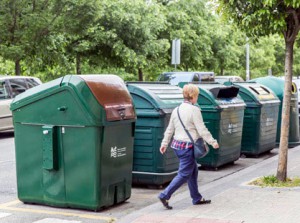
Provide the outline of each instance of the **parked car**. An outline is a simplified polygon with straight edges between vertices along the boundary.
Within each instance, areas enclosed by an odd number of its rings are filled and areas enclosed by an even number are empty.
[[[241,77],[237,76],[215,76],[215,82],[217,82],[221,84],[225,83],[226,82],[244,82],[244,81]]]
[[[158,77],[157,81],[166,81],[170,83],[172,85],[178,85],[178,83],[183,82],[196,82],[209,81],[213,82],[214,80],[214,72],[164,72]]]
[[[8,76],[0,75],[0,131],[13,130],[12,114],[10,110],[10,104],[15,96],[26,91],[28,89],[38,85],[42,83],[39,79],[35,77],[17,76]]]

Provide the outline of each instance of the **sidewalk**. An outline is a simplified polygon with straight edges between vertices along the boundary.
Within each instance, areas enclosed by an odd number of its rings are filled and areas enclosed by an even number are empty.
[[[174,207],[171,211],[163,208],[162,204],[158,202],[128,215],[116,222],[125,223],[131,222],[136,223],[217,223],[296,223],[300,222],[300,187],[294,188],[263,188],[247,185],[248,182],[258,177],[276,174],[278,159],[277,155],[264,161],[228,176],[207,184],[203,186],[199,185],[200,192],[205,198],[213,200],[211,204],[195,206],[191,204],[191,200],[188,191],[175,194],[170,201],[170,205]],[[300,176],[300,146],[289,149],[288,165],[288,177]],[[199,177],[201,177],[201,171],[199,171]]]

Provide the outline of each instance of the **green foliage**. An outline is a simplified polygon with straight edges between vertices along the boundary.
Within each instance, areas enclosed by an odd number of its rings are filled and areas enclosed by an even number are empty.
[[[213,56],[206,59],[206,63],[209,69],[213,70],[216,74],[223,75],[236,75],[240,76],[244,69],[245,65],[244,61],[245,59],[245,40],[246,38],[244,34],[234,26],[227,23],[219,19],[215,25],[215,31],[212,36],[212,50]]]
[[[251,62],[254,66],[254,69],[251,69],[252,77],[260,76],[269,69],[272,68],[274,75],[281,75],[285,74],[291,81],[292,71],[298,72],[298,68],[297,64],[293,69],[293,49],[296,38],[300,29],[300,1],[290,0],[249,0],[219,0],[220,5],[219,10],[228,20],[232,20],[245,32],[247,36],[252,37],[252,40],[259,49],[252,47]],[[284,41],[280,44],[277,36],[270,36],[275,34],[283,35]],[[272,45],[272,47],[263,47],[267,45]],[[286,61],[285,68],[282,64]],[[286,46],[282,46],[284,42]]]
[[[0,56],[0,75],[5,75],[3,74],[9,75],[13,75],[14,73],[14,63],[8,60],[3,60],[2,56],[1,58]]]
[[[295,44],[294,49],[295,49],[294,52],[294,59],[293,74],[294,76],[298,76],[299,78],[300,74],[300,43],[300,39],[298,36],[298,40]]]
[[[279,182],[277,178],[273,175],[269,176],[264,176],[262,180],[263,182],[264,183],[268,185],[271,185]]]
[[[68,74],[81,73],[113,73],[119,75],[126,80],[138,80],[138,69],[142,72],[144,80],[155,80],[160,73],[175,70],[171,62],[171,44],[173,39],[181,38],[181,64],[177,66],[177,70],[200,71],[213,71],[218,75],[237,75],[245,78],[245,55],[246,33],[248,28],[243,31],[235,26],[231,21],[227,21],[215,14],[215,5],[206,0],[154,0],[150,1],[138,0],[133,1],[129,0],[118,1],[114,0],[70,0],[26,1],[2,0],[0,4],[0,55],[3,59],[0,63],[0,73],[14,74],[15,70],[15,62],[20,60],[22,74],[37,76],[46,81]],[[284,48],[283,39],[278,35],[272,35],[262,38],[250,38],[251,77],[266,76],[270,67],[275,75],[282,75],[284,71]],[[300,59],[299,42],[295,46],[295,63],[294,70],[295,74],[300,74]],[[246,7],[253,9],[261,5],[252,1],[238,1],[239,12],[243,9],[245,2],[255,4]],[[253,24],[251,18],[256,19],[245,12],[246,18],[243,24]],[[262,1],[268,5],[275,1]],[[262,17],[268,12],[261,11]],[[230,0],[233,5],[235,1]]]
[[[158,39],[158,34],[165,28],[166,24],[165,17],[161,10],[161,5],[149,3],[148,5],[144,0],[138,0],[134,1],[128,0],[122,1],[101,1],[100,6],[103,9],[104,13],[98,20],[98,27],[103,35],[97,45],[100,54],[105,56],[106,61],[110,64],[114,64],[121,68],[125,68],[127,72],[132,73],[136,72],[139,68],[143,69],[147,66],[149,62],[155,61],[164,55],[164,54],[170,46],[167,39]]]
[[[181,1],[175,1],[171,4],[167,5],[165,10],[167,15],[168,27],[161,35],[170,40],[171,41],[176,38],[181,39],[181,62],[178,68],[184,70],[196,70],[205,67],[205,60],[212,57],[212,51],[211,47],[212,43],[212,28],[215,22],[215,17],[207,9],[205,5],[205,1],[200,0],[183,0]],[[171,48],[168,56],[171,55]]]
[[[261,36],[266,36],[272,34],[284,34],[287,40],[291,38],[295,38],[295,34],[298,33],[293,31],[299,27],[291,25],[294,23],[293,16],[299,16],[299,12],[297,10],[300,6],[300,1],[290,0],[246,0],[219,0],[220,4],[219,10],[226,16],[229,17],[230,16],[244,31],[248,36],[252,36],[253,38],[257,38]]]
[[[119,76],[125,81],[136,81],[138,80],[137,76],[132,73],[129,73],[125,71],[125,69],[120,68],[116,67],[112,67],[102,68],[98,66],[90,66],[89,62],[87,61],[83,63],[82,68],[82,73],[85,74],[114,74]]]
[[[287,178],[286,181],[283,182],[278,180],[275,175],[270,175],[268,176],[264,176],[257,179],[249,183],[250,185],[254,185],[262,187],[299,187],[300,185],[300,179],[299,177],[291,178]]]
[[[283,69],[279,74],[278,71],[279,70],[284,68],[277,68],[276,65],[276,47],[282,45],[283,45],[283,40],[277,34],[276,36],[272,35],[273,36],[263,37],[258,40],[259,41],[253,42],[250,41],[250,58],[251,74],[251,78],[255,78],[268,75],[268,70],[271,69],[274,76],[278,75],[282,75]],[[282,48],[283,52],[284,54],[284,50]]]
[[[60,54],[63,50],[57,45],[55,40],[59,39],[63,33],[63,29],[74,33],[83,27],[86,21],[90,19],[88,10],[84,11],[82,5],[91,4],[93,3],[90,1],[63,0],[39,1],[31,1],[27,0],[23,1],[5,0],[0,1],[0,55],[4,58],[15,62],[25,60],[29,62],[38,58],[46,64],[50,60],[54,65],[61,58]],[[49,45],[59,51],[52,54],[47,49]],[[72,28],[65,24],[72,24]],[[78,16],[75,20],[74,16]],[[68,20],[65,20],[67,16]],[[70,21],[71,23],[65,22]]]

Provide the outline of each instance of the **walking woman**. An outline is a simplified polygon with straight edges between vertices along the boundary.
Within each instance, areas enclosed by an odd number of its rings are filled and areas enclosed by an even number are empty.
[[[178,110],[181,120],[195,142],[200,136],[215,149],[219,148],[219,145],[208,130],[204,124],[200,108],[194,105],[197,103],[199,92],[199,88],[192,84],[186,84],[183,89],[184,102],[172,112],[169,124],[164,134],[160,149],[160,153],[164,154],[173,135],[173,140],[170,147],[175,150],[174,151],[179,159],[179,167],[177,176],[173,179],[167,188],[163,192],[159,194],[159,198],[163,205],[168,209],[172,209],[168,202],[174,192],[187,181],[193,205],[203,204],[207,204],[211,202],[210,200],[205,200],[199,192],[197,179],[198,177],[198,167],[193,155],[193,145],[182,125],[179,119],[177,111]]]

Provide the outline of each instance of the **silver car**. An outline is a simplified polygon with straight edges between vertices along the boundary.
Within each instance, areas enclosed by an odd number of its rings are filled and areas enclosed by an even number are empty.
[[[169,84],[173,85],[177,85],[181,82],[213,82],[214,80],[214,72],[200,72],[197,71],[193,72],[165,72],[160,75],[159,76],[157,80],[158,81],[165,81],[169,82]]]
[[[241,77],[237,76],[215,76],[215,82],[217,82],[221,84],[224,84],[226,82],[244,82],[244,81]]]
[[[10,110],[10,104],[15,96],[27,90],[28,89],[38,85],[42,83],[39,79],[35,77],[17,76],[8,76],[0,75],[0,131],[13,130],[12,114]]]

